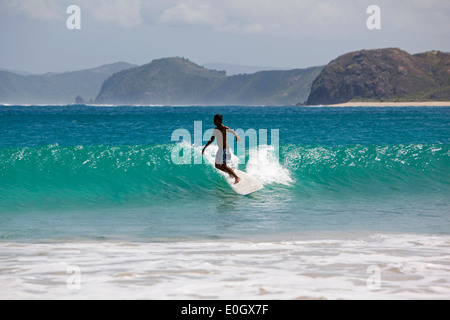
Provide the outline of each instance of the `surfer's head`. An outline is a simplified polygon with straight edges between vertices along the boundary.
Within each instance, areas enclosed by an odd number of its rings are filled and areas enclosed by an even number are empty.
[[[216,114],[214,117],[214,123],[216,126],[220,124],[222,124],[223,120],[223,116],[219,114]]]

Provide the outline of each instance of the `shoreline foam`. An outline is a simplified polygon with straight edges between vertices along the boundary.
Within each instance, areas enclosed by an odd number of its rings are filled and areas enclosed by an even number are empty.
[[[267,300],[286,299],[447,299],[450,295],[450,236],[440,236],[409,234],[372,234],[366,235],[331,234],[327,237],[299,238],[292,240],[258,241],[231,240],[207,241],[188,241],[157,243],[126,243],[112,242],[50,243],[44,244],[0,243],[0,284],[1,288],[0,299],[168,299],[172,300],[189,299],[262,299]]]

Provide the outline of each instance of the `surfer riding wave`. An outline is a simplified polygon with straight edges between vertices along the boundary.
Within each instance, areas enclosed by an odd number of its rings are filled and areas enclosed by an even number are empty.
[[[216,155],[215,166],[217,169],[227,173],[232,177],[235,178],[235,184],[238,184],[241,180],[234,171],[228,164],[231,160],[232,153],[227,140],[227,133],[229,132],[233,134],[238,142],[242,141],[235,131],[229,128],[223,124],[223,116],[218,114],[214,116],[214,123],[216,127],[211,138],[203,149],[201,154],[203,154],[208,146],[213,143],[216,138],[219,149]]]

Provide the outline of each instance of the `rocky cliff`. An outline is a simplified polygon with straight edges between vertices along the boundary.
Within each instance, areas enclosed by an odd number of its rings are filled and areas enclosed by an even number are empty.
[[[374,50],[364,50],[345,54],[330,62],[322,71],[313,83],[310,95],[307,101],[307,105],[321,105],[343,103],[351,101],[400,101],[404,102],[417,101],[450,100],[450,54],[437,51],[432,51],[420,54],[412,55],[402,50],[393,48]]]

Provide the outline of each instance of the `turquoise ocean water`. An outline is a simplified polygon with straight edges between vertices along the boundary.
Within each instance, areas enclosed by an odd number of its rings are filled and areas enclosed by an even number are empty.
[[[170,240],[259,238],[319,231],[329,232],[366,231],[450,235],[450,108],[379,108],[221,107],[105,107],[83,106],[0,106],[0,241],[25,241],[29,242],[95,240],[158,241]],[[201,159],[201,147],[171,140],[175,129],[185,129],[194,134],[194,123],[201,120],[203,132],[213,127],[213,115],[223,113],[225,124],[234,129],[279,130],[279,145],[271,145],[270,140],[241,156],[239,168],[255,175],[264,183],[264,189],[245,198],[235,194],[221,175],[204,159],[202,164],[174,164],[171,155],[181,146],[195,159]],[[208,153],[211,158],[216,150],[212,147]]]

